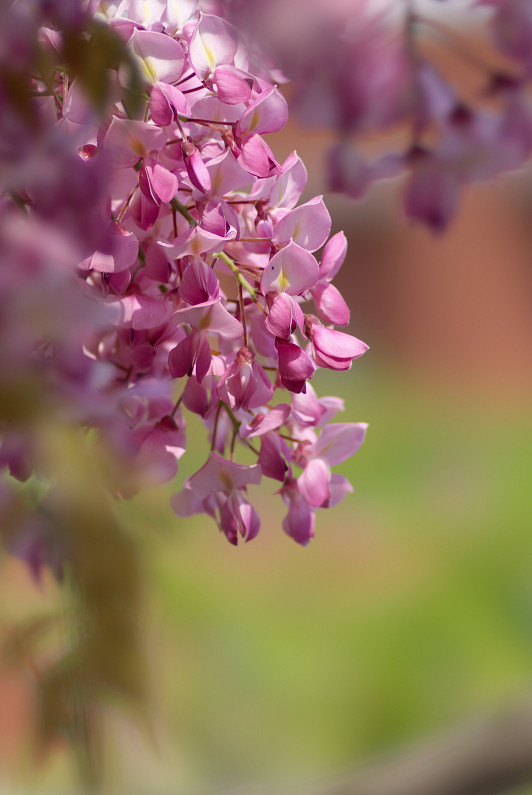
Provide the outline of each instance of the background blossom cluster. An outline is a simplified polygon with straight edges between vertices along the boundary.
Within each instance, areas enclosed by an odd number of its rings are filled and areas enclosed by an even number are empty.
[[[403,211],[409,219],[426,226],[433,232],[443,232],[455,217],[463,190],[469,185],[494,178],[522,166],[532,154],[532,111],[528,94],[532,67],[532,6],[528,0],[470,0],[461,4],[446,0],[382,0],[332,0],[326,4],[317,0],[267,0],[229,0],[232,19],[260,37],[263,45],[294,83],[293,108],[304,126],[326,126],[336,131],[338,137],[327,153],[328,188],[359,200],[376,180],[404,176]],[[476,48],[467,35],[468,27],[475,18],[486,23],[492,46],[486,58],[486,45]],[[470,77],[458,85],[442,56],[466,66]],[[370,140],[379,135],[379,141],[365,154],[360,138]],[[443,11],[449,8],[449,22],[442,22]],[[285,22],[281,31],[276,23],[282,13]]]
[[[277,87],[275,68],[253,66],[241,36],[216,6],[201,11],[194,0],[73,4],[27,0],[4,8],[0,77],[2,95],[2,178],[5,189],[0,210],[2,333],[0,353],[3,374],[1,464],[18,480],[49,477],[45,434],[39,431],[44,417],[96,431],[111,492],[129,497],[141,486],[171,481],[186,450],[185,411],[200,415],[208,432],[207,462],[171,501],[179,516],[209,513],[231,543],[256,537],[261,521],[247,497],[247,487],[269,477],[288,508],[282,528],[301,545],[313,538],[315,509],[333,506],[352,490],[346,479],[330,470],[358,450],[367,428],[363,423],[329,423],[343,406],[340,398],[319,398],[309,382],[319,367],[345,372],[368,345],[336,327],[349,324],[349,308],[332,282],[346,255],[346,239],[342,232],[330,237],[331,219],[320,195],[299,205],[307,170],[295,152],[280,164],[263,136],[281,129],[287,120],[287,103]],[[18,517],[9,543],[38,573],[45,562],[59,573],[68,550],[54,539],[50,519],[56,504],[54,481],[31,514],[20,509],[20,495],[6,484],[2,498],[3,515]],[[110,50],[101,70],[101,84],[95,92],[83,70],[83,51],[102,44]]]

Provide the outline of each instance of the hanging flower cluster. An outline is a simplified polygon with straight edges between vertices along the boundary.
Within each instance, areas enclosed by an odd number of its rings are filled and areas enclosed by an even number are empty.
[[[430,2],[357,0],[356,4],[345,0],[290,0],[227,0],[233,17],[260,34],[265,51],[274,53],[280,66],[295,81],[294,110],[305,125],[325,125],[337,131],[338,140],[327,153],[329,188],[358,200],[377,179],[406,175],[403,203],[406,216],[438,233],[445,230],[456,214],[464,187],[521,167],[532,154],[532,111],[528,94],[532,72],[532,4],[527,0],[472,0],[462,5],[433,0],[437,18],[431,13]],[[475,9],[488,9],[488,23],[494,48],[489,56],[479,56],[455,23],[458,13],[470,12],[470,23],[475,21]],[[360,154],[359,137],[376,132],[394,134],[391,150],[370,157]],[[441,55],[468,71],[469,76],[460,86],[441,62]],[[291,6],[281,32],[275,22],[287,5]],[[440,21],[444,6],[449,5],[449,25]],[[402,144],[397,144],[397,129],[402,129]],[[479,27],[483,17],[476,15]]]
[[[4,306],[0,359],[14,395],[33,383],[41,410],[99,431],[110,458],[119,461],[110,478],[114,492],[128,497],[141,485],[171,481],[186,450],[185,409],[202,417],[211,447],[205,464],[171,500],[177,515],[210,514],[231,543],[256,537],[260,519],[246,496],[248,486],[271,477],[288,509],[282,527],[295,541],[306,545],[314,534],[314,509],[333,507],[352,489],[346,478],[330,471],[359,449],[367,426],[362,423],[329,423],[343,405],[339,398],[318,398],[310,383],[318,367],[344,371],[368,349],[366,343],[335,327],[349,324],[350,310],[332,281],[347,255],[343,232],[330,237],[331,220],[321,196],[297,205],[306,183],[306,169],[295,151],[281,165],[263,136],[281,129],[287,120],[287,103],[274,82],[275,69],[253,68],[238,32],[221,14],[200,12],[197,0],[83,3],[25,1],[14,4],[3,16],[19,40],[9,45],[21,62],[16,75],[28,75],[34,54],[19,43],[38,46],[46,69],[26,79],[25,107],[18,108],[10,94],[11,66],[0,70],[0,87],[4,93],[2,173],[0,300]],[[4,411],[0,462],[20,481],[47,470],[31,421]],[[106,39],[109,31],[116,35],[102,73],[104,101],[92,95],[82,68],[84,50]],[[18,534],[15,546],[37,572],[44,561],[57,566],[46,543],[47,530],[33,521]],[[1,506],[6,515],[12,503],[6,495]]]

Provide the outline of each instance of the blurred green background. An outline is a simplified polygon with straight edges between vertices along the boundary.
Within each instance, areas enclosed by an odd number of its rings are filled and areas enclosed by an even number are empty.
[[[343,392],[347,401],[346,420],[368,419],[371,425],[365,446],[342,470],[355,485],[355,495],[329,514],[320,511],[315,541],[306,549],[297,548],[281,531],[279,502],[265,487],[255,497],[264,523],[256,543],[233,550],[205,518],[169,523],[163,496],[129,505],[132,515],[151,531],[155,548],[147,550],[150,561],[152,614],[149,633],[160,713],[167,731],[163,757],[152,763],[177,783],[204,787],[206,792],[237,782],[308,781],[330,775],[372,755],[426,738],[477,714],[519,699],[530,688],[532,656],[531,493],[528,474],[532,436],[530,415],[482,409],[478,404],[409,388],[376,374],[368,363],[350,377],[352,389],[340,390],[336,378],[322,378],[323,394]],[[141,774],[126,742],[123,761],[133,773],[129,790]]]

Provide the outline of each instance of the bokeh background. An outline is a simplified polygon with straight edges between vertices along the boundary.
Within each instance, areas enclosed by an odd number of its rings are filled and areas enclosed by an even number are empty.
[[[354,458],[339,469],[354,484],[355,492],[333,511],[318,513],[315,540],[303,550],[282,532],[283,505],[267,487],[253,489],[253,500],[263,520],[260,536],[251,544],[233,549],[206,516],[183,521],[171,513],[167,497],[205,460],[203,428],[190,418],[188,449],[176,483],[117,505],[118,513],[142,546],[146,589],[142,629],[147,655],[151,701],[145,715],[125,711],[110,699],[104,734],[110,792],[158,795],[250,791],[261,784],[274,793],[285,787],[323,779],[387,752],[411,746],[449,730],[472,717],[518,703],[532,692],[532,489],[531,485],[532,415],[529,407],[532,390],[532,177],[525,172],[465,193],[459,216],[444,237],[407,225],[400,213],[400,183],[382,184],[359,203],[326,194],[334,231],[345,229],[350,253],[336,282],[352,308],[351,332],[368,342],[372,350],[346,374],[319,372],[315,384],[319,395],[338,394],[346,401],[341,421],[368,421],[368,439]],[[5,791],[73,792],[76,778],[68,744],[58,745],[37,770],[26,742],[34,711],[34,683],[27,670],[5,665],[0,677],[0,781]],[[37,589],[22,564],[6,557],[0,565],[0,608],[3,625],[27,615],[59,608],[63,597],[48,575]],[[280,161],[295,147],[310,171],[305,200],[324,191],[323,155],[332,138],[330,131],[302,129],[293,119],[286,130],[269,140]]]

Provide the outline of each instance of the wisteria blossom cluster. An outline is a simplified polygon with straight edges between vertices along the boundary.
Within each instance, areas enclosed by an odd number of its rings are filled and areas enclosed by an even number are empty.
[[[317,0],[229,0],[233,19],[259,33],[265,51],[273,53],[286,74],[295,81],[293,108],[305,125],[329,126],[337,131],[338,140],[327,153],[328,187],[358,200],[377,179],[406,175],[403,203],[407,217],[441,233],[455,216],[463,189],[469,184],[490,179],[523,165],[532,153],[532,110],[528,96],[532,71],[532,4],[527,0],[468,0],[461,4],[438,0],[401,0],[332,0],[326,4]],[[469,13],[466,29],[476,24],[479,30],[486,17],[494,47],[491,56],[479,56],[460,27],[465,12]],[[392,143],[389,150],[368,156],[361,153],[360,137],[390,132]],[[436,57],[444,54],[472,74],[473,89],[459,85]],[[449,8],[448,21],[442,22],[442,11]],[[281,31],[276,23],[281,14],[285,21]]]
[[[207,430],[206,462],[171,500],[177,515],[211,514],[231,544],[257,536],[260,520],[247,495],[247,487],[269,477],[287,507],[283,530],[302,545],[313,537],[315,509],[335,506],[352,488],[346,479],[330,469],[350,457],[364,441],[365,423],[330,423],[343,405],[338,397],[319,398],[310,383],[318,367],[345,372],[367,349],[366,343],[335,327],[349,324],[350,310],[332,282],[347,254],[343,232],[330,237],[331,219],[320,195],[299,205],[307,170],[295,152],[279,164],[264,137],[287,123],[287,106],[270,65],[253,66],[242,38],[217,6],[200,10],[197,0],[94,2],[20,0],[3,8],[0,56],[3,197],[0,209],[1,264],[0,269],[2,405],[1,463],[17,480],[47,476],[46,435],[37,430],[52,417],[96,432],[105,450],[112,492],[127,497],[143,485],[171,481],[186,450],[185,410],[200,416]],[[53,485],[36,512],[22,515],[10,545],[38,572],[43,562],[60,571],[62,549],[51,538],[50,519],[54,504]],[[88,80],[84,64],[94,68],[95,52],[103,66],[97,91]],[[2,499],[3,516],[9,515],[18,497],[6,484]]]

